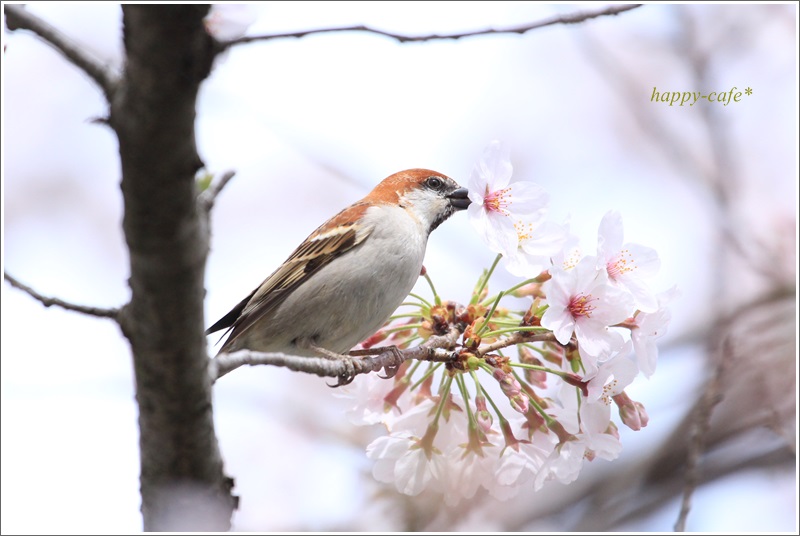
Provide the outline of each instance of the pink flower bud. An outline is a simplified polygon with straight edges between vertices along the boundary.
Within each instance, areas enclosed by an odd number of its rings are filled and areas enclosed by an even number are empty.
[[[493,376],[498,382],[503,392],[509,399],[513,409],[523,414],[527,412],[528,408],[528,398],[526,394],[522,392],[522,387],[516,378],[512,373],[503,371],[501,368],[495,368],[493,372]]]
[[[615,403],[618,405],[620,417],[623,423],[630,428],[635,431],[647,426],[649,418],[642,403],[636,402],[629,398],[625,391],[612,397]]]
[[[525,378],[527,382],[538,388],[542,389],[546,388],[547,373],[543,370],[525,369]],[[521,346],[519,349],[520,362],[538,366],[543,366],[542,361],[529,349]]]
[[[517,396],[521,393],[521,387],[519,383],[513,375],[513,374],[506,372],[499,368],[495,368],[493,371],[493,376],[498,382],[504,394],[510,398]]]
[[[485,397],[482,395],[478,395],[475,400],[476,406],[476,418],[478,426],[484,434],[489,434],[493,423],[493,418],[487,407]]]
[[[527,396],[523,394],[510,398],[510,401],[513,409],[514,409],[520,413],[525,414],[528,410],[528,400]]]

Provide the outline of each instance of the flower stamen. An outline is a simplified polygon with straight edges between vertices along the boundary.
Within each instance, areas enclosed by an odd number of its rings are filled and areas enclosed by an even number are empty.
[[[571,299],[569,303],[568,308],[573,318],[584,317],[591,317],[592,313],[596,307],[590,303],[599,299],[594,297],[591,294],[587,296],[583,294],[578,294]]]
[[[610,278],[615,280],[620,276],[635,270],[637,267],[632,254],[628,249],[623,249],[619,254],[610,259],[607,264],[607,271]]]
[[[487,185],[484,200],[484,205],[488,212],[496,212],[508,217],[510,214],[507,209],[512,203],[510,192],[511,192],[511,188],[509,187],[490,192]]]

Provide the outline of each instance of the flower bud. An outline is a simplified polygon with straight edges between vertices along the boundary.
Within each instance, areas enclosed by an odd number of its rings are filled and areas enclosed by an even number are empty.
[[[536,282],[532,282],[517,289],[510,294],[516,297],[521,298],[526,296],[539,297],[543,297],[543,294],[541,290],[541,284]]]
[[[525,414],[528,410],[528,398],[523,394],[510,398],[510,401],[513,409],[514,409],[520,413]]]
[[[474,371],[478,369],[482,360],[476,356],[472,354],[468,354],[466,361],[466,366],[467,370]]]
[[[482,395],[478,395],[475,400],[476,408],[476,418],[478,426],[484,434],[490,434],[493,422],[493,418],[487,407],[485,397]]]
[[[506,372],[499,368],[495,368],[493,372],[493,376],[498,382],[504,394],[509,398],[512,408],[521,413],[526,413],[528,409],[528,398],[526,394],[522,392],[522,387],[512,373]]]
[[[541,370],[525,369],[525,377],[526,381],[536,387],[543,389],[547,387],[546,383],[547,373]],[[519,350],[520,362],[537,366],[543,366],[542,362],[530,349],[520,345]]]
[[[649,419],[644,407],[641,403],[634,401],[624,392],[612,397],[612,398],[619,408],[619,414],[623,423],[630,428],[635,431],[647,426]]]
[[[559,367],[561,367],[565,358],[566,352],[564,347],[556,343],[547,342],[544,346],[544,351],[543,358],[547,361]]]
[[[499,368],[495,368],[493,371],[493,376],[498,382],[504,394],[510,398],[517,396],[521,393],[521,387],[519,383],[513,375],[513,374],[506,372]]]

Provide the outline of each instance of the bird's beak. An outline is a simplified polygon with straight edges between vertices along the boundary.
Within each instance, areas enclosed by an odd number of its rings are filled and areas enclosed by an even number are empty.
[[[460,187],[452,192],[446,196],[449,199],[452,206],[457,209],[460,210],[466,209],[471,203],[471,201],[468,197],[468,188]]]

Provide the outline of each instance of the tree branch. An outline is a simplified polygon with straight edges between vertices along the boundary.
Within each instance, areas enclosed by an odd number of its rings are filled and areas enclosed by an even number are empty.
[[[198,202],[202,210],[207,214],[209,214],[215,203],[217,197],[223,189],[235,175],[237,173],[231,170],[223,173],[217,181],[209,185],[207,189],[200,193],[198,197]]]
[[[110,69],[88,54],[79,46],[62,32],[28,11],[21,5],[5,4],[4,9],[7,27],[12,31],[22,29],[31,31],[63,55],[67,60],[87,74],[103,91],[106,97],[110,102],[117,84],[117,78]]]
[[[603,9],[555,16],[528,24],[508,28],[496,29],[487,29],[443,35],[434,34],[419,36],[412,36],[397,34],[361,25],[345,27],[325,28],[288,33],[247,36],[219,43],[222,51],[233,46],[258,41],[286,38],[299,38],[313,34],[337,32],[365,32],[380,35],[394,39],[402,43],[449,39],[457,39],[481,35],[513,33],[522,34],[535,29],[558,24],[574,24],[598,17],[614,15],[640,7],[642,4],[625,4],[627,5],[610,6]]]
[[[686,522],[691,509],[691,501],[694,493],[701,479],[700,474],[700,461],[705,449],[710,426],[712,413],[717,405],[721,402],[725,392],[723,385],[723,379],[727,368],[734,356],[730,338],[724,335],[721,328],[715,330],[722,338],[721,346],[718,352],[719,358],[712,377],[707,382],[701,400],[695,408],[691,421],[690,436],[685,463],[685,477],[680,510],[674,526],[674,532],[684,532],[686,528]]]
[[[46,297],[20,282],[15,278],[4,271],[4,279],[8,281],[12,286],[26,293],[47,307],[55,305],[67,310],[78,312],[92,316],[110,318],[118,321],[119,309],[113,308],[108,309],[81,305],[70,303],[54,297]]]
[[[384,369],[387,377],[392,377],[403,362],[411,359],[444,362],[454,361],[458,356],[452,350],[464,330],[460,325],[450,324],[448,334],[437,336],[432,336],[418,347],[402,350],[391,347],[376,355],[367,355],[345,359],[314,358],[288,355],[280,353],[270,353],[242,350],[228,354],[222,353],[209,362],[209,373],[213,381],[244,365],[267,365],[282,366],[294,371],[309,373],[324,377],[336,377],[340,382],[334,386],[343,385],[350,382],[355,376]],[[367,350],[354,352],[354,355],[366,354]]]

